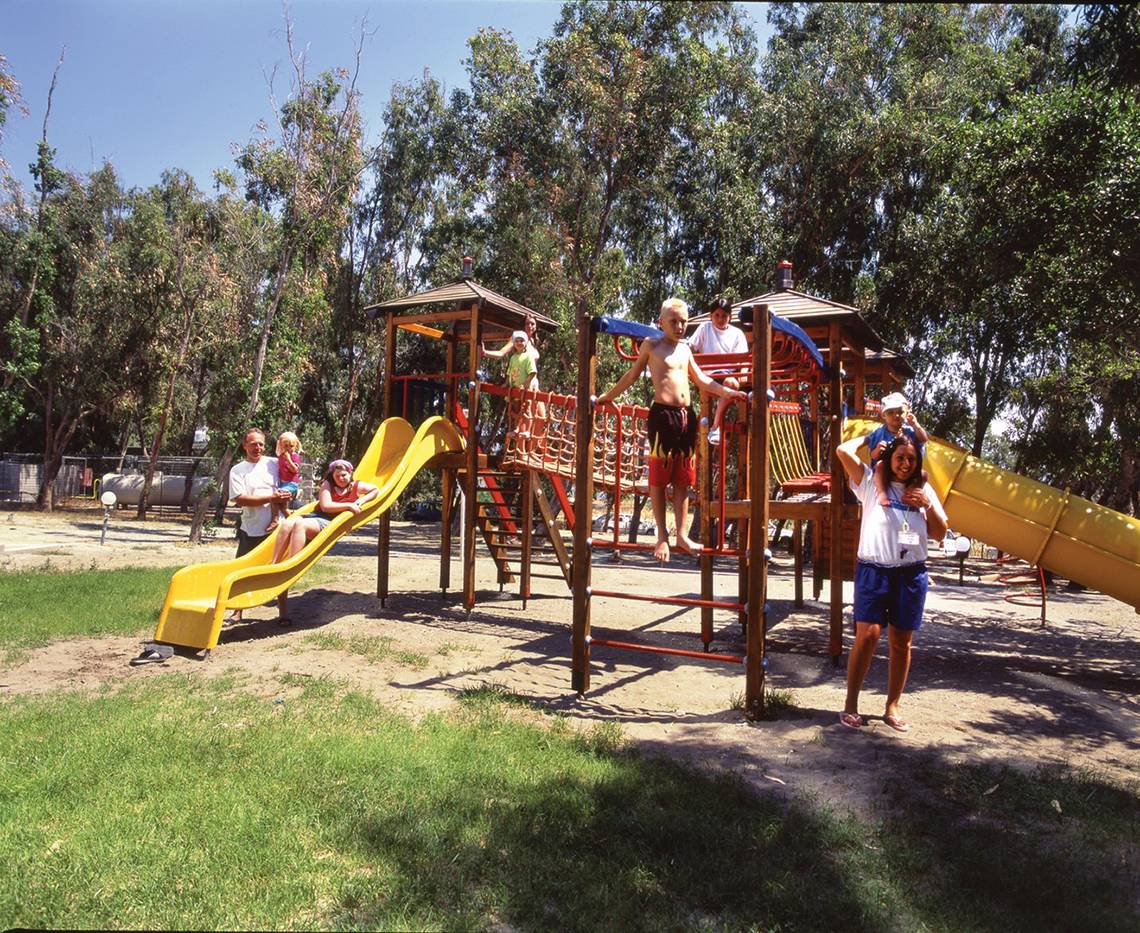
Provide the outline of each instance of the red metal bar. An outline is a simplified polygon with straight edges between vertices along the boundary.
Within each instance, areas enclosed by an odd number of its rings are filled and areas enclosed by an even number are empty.
[[[730,663],[743,664],[745,660],[744,656],[654,646],[608,639],[604,639],[591,636],[588,640],[591,646],[597,645],[647,653],[686,657]]]
[[[650,602],[656,604],[719,608],[740,612],[744,610],[744,604],[736,602],[717,600],[706,600],[698,598],[655,596],[597,589],[591,589],[591,597],[606,597]]]
[[[613,494],[613,543],[616,545],[620,543],[620,504],[621,494],[623,421],[619,414],[616,423],[615,476],[615,486]]]
[[[725,543],[726,497],[726,453],[728,437],[722,422],[721,443],[718,450],[719,458],[718,490],[720,509],[718,528],[718,548],[723,551]]]

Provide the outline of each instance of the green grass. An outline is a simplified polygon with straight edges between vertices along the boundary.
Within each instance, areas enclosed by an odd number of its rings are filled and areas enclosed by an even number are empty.
[[[392,637],[359,634],[347,636],[328,632],[319,632],[307,637],[304,642],[324,650],[336,650],[361,656],[374,663],[390,659],[415,668],[421,668],[429,664],[429,657],[423,654],[394,648],[395,641]]]
[[[43,646],[54,640],[85,636],[132,634],[156,625],[169,580],[177,567],[55,572],[39,570],[15,572],[0,572],[0,647],[14,653]]]
[[[84,636],[125,635],[153,631],[158,619],[170,579],[179,567],[105,569],[104,570],[54,571],[48,570],[0,571],[0,652],[5,653],[7,663],[16,663],[24,652],[58,640]],[[317,565],[308,574],[294,592],[322,583],[335,576],[335,567]]]
[[[203,681],[170,673],[93,697],[76,694],[15,698],[0,705],[0,927],[486,929],[789,929],[1134,929],[1137,797],[1089,776],[1021,775],[960,767],[931,767],[926,776],[944,803],[920,808],[894,783],[896,819],[873,823],[752,794],[734,779],[705,775],[630,751],[612,723],[584,732],[535,711],[520,716],[526,700],[497,687],[467,692],[454,715],[410,723],[331,677],[292,679],[303,691],[289,699],[252,696],[235,676]]]

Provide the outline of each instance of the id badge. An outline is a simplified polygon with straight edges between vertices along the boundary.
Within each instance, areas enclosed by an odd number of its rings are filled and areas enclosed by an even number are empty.
[[[898,535],[898,542],[901,547],[917,547],[921,541],[918,533],[907,528],[903,528]]]

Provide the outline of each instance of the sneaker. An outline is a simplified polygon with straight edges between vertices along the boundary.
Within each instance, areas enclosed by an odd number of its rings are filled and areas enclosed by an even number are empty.
[[[719,445],[721,441],[721,432],[719,428],[715,428],[708,432],[708,443],[711,445]]]

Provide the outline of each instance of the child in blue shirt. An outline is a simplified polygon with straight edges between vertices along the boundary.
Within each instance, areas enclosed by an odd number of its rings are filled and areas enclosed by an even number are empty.
[[[870,462],[874,475],[874,483],[880,505],[890,507],[886,476],[881,464],[882,455],[893,440],[901,434],[906,433],[914,438],[920,454],[924,454],[924,446],[929,436],[909,407],[907,399],[899,392],[886,395],[880,402],[880,411],[883,424],[867,435],[866,440],[870,454]],[[923,470],[922,483],[927,480],[926,472]]]

